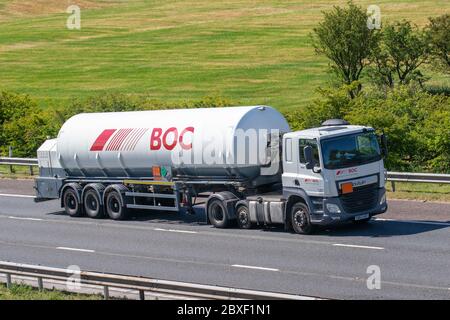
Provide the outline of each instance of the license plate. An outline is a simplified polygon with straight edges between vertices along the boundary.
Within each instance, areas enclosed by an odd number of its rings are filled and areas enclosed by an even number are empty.
[[[355,221],[361,220],[369,218],[370,215],[368,214],[365,214],[361,215],[355,216]]]

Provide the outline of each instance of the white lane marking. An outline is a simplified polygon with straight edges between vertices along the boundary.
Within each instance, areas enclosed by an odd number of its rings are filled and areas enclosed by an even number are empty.
[[[181,230],[171,229],[155,228],[152,230],[159,231],[174,232],[181,233],[185,233],[194,234],[199,233],[195,231]]]
[[[21,217],[10,216],[7,218],[11,219],[20,220],[35,221],[42,221],[44,220],[39,218],[35,218]]]
[[[242,268],[253,269],[269,271],[281,271],[278,269],[274,268],[260,267],[256,266],[252,266],[244,265],[235,264],[231,266],[233,267]]]
[[[35,198],[35,196],[29,195],[12,194],[6,194],[0,193],[0,196],[5,197],[10,197],[27,198]]]
[[[96,250],[84,249],[75,248],[65,247],[58,247],[55,249],[62,250],[74,251],[85,252],[94,253],[95,251]]]
[[[406,223],[423,224],[433,225],[437,225],[450,226],[450,223],[444,222],[436,222],[428,221],[410,220],[404,220],[390,219],[378,218],[374,220],[377,221],[390,221]]]
[[[348,247],[355,248],[372,249],[377,250],[381,250],[385,249],[383,247],[365,246],[359,245],[343,244],[335,243],[337,244],[333,244],[333,246]]]

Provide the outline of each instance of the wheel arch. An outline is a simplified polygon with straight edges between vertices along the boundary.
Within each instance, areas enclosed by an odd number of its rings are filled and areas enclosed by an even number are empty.
[[[210,202],[215,199],[222,201],[225,205],[227,217],[230,219],[235,219],[236,217],[235,211],[236,207],[236,203],[242,199],[237,196],[237,195],[230,191],[222,191],[213,194],[209,196],[205,204],[205,210],[207,222],[209,224],[211,223],[209,218],[208,209]]]
[[[99,183],[89,183],[91,184],[87,184],[83,189],[81,195],[81,203],[83,203],[85,194],[88,190],[92,189],[96,192],[98,197],[100,201],[100,205],[103,205],[104,203],[104,199],[103,195],[105,188],[105,187],[103,184]]]
[[[82,191],[83,189],[80,184],[76,183],[68,183],[63,186],[60,191],[60,203],[61,207],[64,207],[64,193],[67,189],[71,188],[72,189],[76,192],[78,202],[81,204],[82,204]]]
[[[129,190],[125,185],[121,184],[111,184],[106,187],[103,192],[103,203],[106,203],[106,199],[109,192],[110,193],[111,191],[115,191],[120,194],[120,199],[122,203],[122,205],[125,205],[125,192],[129,191]]]
[[[309,197],[303,189],[299,189],[297,188],[293,190],[284,190],[284,195],[287,200],[284,212],[284,217],[285,225],[286,229],[290,230],[292,227],[290,219],[288,218],[290,214],[292,207],[295,203],[300,202],[304,203],[308,208],[309,211],[311,212],[312,205]]]

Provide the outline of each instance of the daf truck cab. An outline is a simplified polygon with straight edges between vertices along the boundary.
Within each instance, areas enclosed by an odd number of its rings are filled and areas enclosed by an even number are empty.
[[[372,128],[362,126],[350,125],[346,122],[341,120],[332,120],[324,123],[322,127],[287,133],[283,137],[283,170],[282,177],[283,199],[287,200],[286,213],[291,216],[290,222],[294,230],[299,233],[310,233],[315,225],[327,226],[348,221],[363,223],[369,221],[372,216],[385,212],[387,208],[385,188],[385,172],[382,153],[386,153],[386,144],[384,136],[378,137]],[[382,142],[382,149],[378,141]]]

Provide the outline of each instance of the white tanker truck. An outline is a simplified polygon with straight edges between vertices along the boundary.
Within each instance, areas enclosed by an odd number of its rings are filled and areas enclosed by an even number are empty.
[[[235,221],[240,228],[249,228],[256,225],[283,224],[287,230],[293,229],[297,233],[311,233],[316,225],[333,225],[347,221],[366,222],[373,216],[387,211],[385,191],[385,171],[382,158],[387,150],[384,135],[377,136],[372,128],[352,125],[340,120],[327,120],[321,127],[292,132],[285,118],[276,110],[267,106],[240,107],[80,114],[69,119],[62,127],[56,139],[47,140],[38,150],[40,176],[35,180],[36,201],[59,199],[67,214],[73,217],[86,215],[92,218],[110,217],[115,220],[125,219],[130,208],[169,211],[178,211],[183,207],[191,213],[198,197],[207,196],[205,205],[207,222],[219,228],[229,227]],[[377,140],[382,140],[381,148]]]

